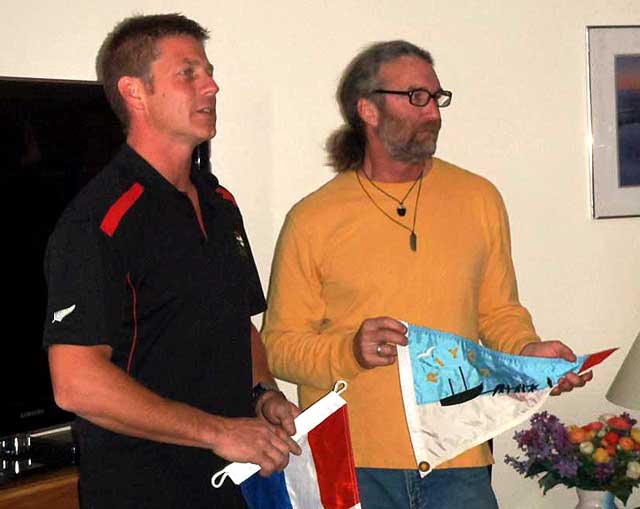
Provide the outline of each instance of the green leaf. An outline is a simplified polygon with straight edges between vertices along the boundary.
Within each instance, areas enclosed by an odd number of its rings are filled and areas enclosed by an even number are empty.
[[[533,463],[529,468],[527,472],[526,477],[532,477],[542,472],[548,471],[547,467],[539,463]]]
[[[547,474],[540,479],[539,484],[543,489],[543,493],[545,493],[554,487],[562,482],[560,477],[559,477],[552,472],[548,472]]]
[[[612,491],[615,496],[622,501],[625,506],[626,506],[627,501],[630,496],[633,490],[629,487],[619,487]]]

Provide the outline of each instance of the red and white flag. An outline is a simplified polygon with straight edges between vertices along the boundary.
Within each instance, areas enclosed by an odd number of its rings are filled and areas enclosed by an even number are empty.
[[[247,463],[232,463],[214,475],[211,480],[214,487],[219,487],[228,476],[235,484],[239,484],[250,509],[308,509],[312,508],[337,509],[361,508],[349,429],[346,401],[339,395],[346,389],[346,382],[337,382],[336,388],[299,415],[295,420],[297,434],[293,437],[302,449],[302,456],[291,455],[289,464],[284,471],[263,479],[258,473],[259,466]]]

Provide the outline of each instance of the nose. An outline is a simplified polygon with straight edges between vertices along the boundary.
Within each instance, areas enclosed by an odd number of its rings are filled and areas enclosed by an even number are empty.
[[[206,95],[214,95],[219,92],[220,88],[212,75],[206,75],[205,82],[203,86],[203,93]]]
[[[425,117],[426,117],[430,120],[439,120],[441,117],[440,111],[440,107],[437,105],[436,100],[432,98],[427,105],[422,108],[422,111]]]

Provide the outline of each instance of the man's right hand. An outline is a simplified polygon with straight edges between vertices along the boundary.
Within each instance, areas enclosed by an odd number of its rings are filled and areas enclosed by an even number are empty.
[[[299,456],[301,449],[284,429],[287,423],[275,424],[262,418],[230,418],[210,414],[184,403],[167,399],[149,390],[111,362],[111,349],[108,345],[86,346],[60,344],[50,346],[48,350],[52,383],[57,404],[62,408],[83,417],[98,426],[125,435],[153,441],[212,450],[218,455],[231,461],[250,462],[260,466],[262,475],[268,475],[277,470],[281,470],[288,464],[290,452]],[[287,413],[270,409],[269,414],[282,420],[287,422]],[[297,409],[291,404],[291,413],[295,414]]]
[[[261,466],[260,475],[266,477],[277,471],[282,471],[287,465],[289,461],[289,454],[301,455],[301,450],[299,446],[280,426],[273,425],[260,418],[222,418],[218,436],[212,449],[215,454],[231,461],[248,462]]]
[[[355,357],[358,363],[363,367],[368,369],[380,366],[386,366],[394,363],[397,356],[397,345],[407,346],[407,341],[406,334],[408,329],[398,320],[388,317],[378,317],[364,320],[354,338],[353,347]]]

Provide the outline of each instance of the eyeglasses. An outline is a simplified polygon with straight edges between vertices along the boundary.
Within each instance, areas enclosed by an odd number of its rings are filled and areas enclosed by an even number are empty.
[[[401,91],[378,89],[372,91],[372,93],[381,94],[388,94],[408,96],[410,104],[419,107],[423,107],[427,105],[433,97],[435,100],[437,105],[441,108],[447,107],[451,104],[452,92],[441,89],[432,94],[432,93],[425,89],[420,88],[407,91]]]

